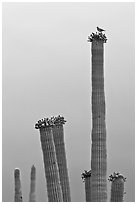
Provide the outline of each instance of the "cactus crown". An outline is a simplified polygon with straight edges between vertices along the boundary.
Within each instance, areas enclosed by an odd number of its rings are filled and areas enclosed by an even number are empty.
[[[92,35],[91,33],[88,37],[88,42],[92,42],[94,40],[92,39],[99,40],[100,40],[104,42],[105,44],[107,40],[107,39],[105,35],[106,34],[101,33],[103,32],[99,32],[93,33],[92,31]]]
[[[40,120],[35,124],[35,128],[38,129],[44,128],[47,127],[52,127],[56,125],[61,125],[65,124],[66,121],[64,119],[64,117],[63,117],[59,115],[60,116],[54,117],[54,116],[50,118],[45,118]]]
[[[84,170],[84,171],[81,175],[83,182],[86,180],[84,179],[91,176],[91,170],[88,171]]]
[[[108,180],[113,182],[114,181],[118,178],[122,178],[125,183],[126,179],[122,174],[115,172],[114,173],[110,175]]]

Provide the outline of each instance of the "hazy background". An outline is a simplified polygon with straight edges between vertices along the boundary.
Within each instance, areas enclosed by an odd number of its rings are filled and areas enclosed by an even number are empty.
[[[24,201],[28,201],[30,181],[30,169],[32,164],[35,164],[37,171],[37,201],[46,201],[47,199],[43,160],[39,134],[38,130],[34,129],[35,122],[42,118],[60,114],[64,116],[67,121],[64,127],[67,158],[71,189],[72,201],[85,201],[84,184],[81,179],[81,173],[85,170],[90,170],[91,122],[91,72],[90,43],[87,42],[87,38],[90,33],[96,31],[96,25],[106,29],[106,34],[108,41],[105,45],[105,83],[107,136],[108,176],[115,171],[122,173],[127,179],[125,186],[125,201],[134,201],[134,187],[135,183],[134,164],[134,42],[134,3],[3,3],[3,65],[3,201],[13,201],[14,195],[14,185],[13,172],[15,167],[19,167],[21,171],[21,176],[23,196]],[[110,198],[110,184],[108,181],[108,195]]]

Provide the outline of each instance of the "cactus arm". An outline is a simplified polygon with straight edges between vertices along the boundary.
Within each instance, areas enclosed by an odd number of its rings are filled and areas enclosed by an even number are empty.
[[[15,189],[14,202],[22,202],[23,200],[21,187],[20,172],[20,171],[17,167],[14,171],[15,186]]]
[[[83,181],[85,184],[85,192],[86,202],[91,202],[92,198],[91,200],[91,169],[90,171],[86,171],[82,173],[82,177]]]
[[[36,169],[34,165],[31,167],[30,183],[30,189],[29,198],[29,202],[36,202],[36,196],[35,192],[36,184]]]
[[[55,117],[52,117],[51,120],[54,121],[54,125],[52,127],[54,141],[56,152],[58,166],[59,170],[60,182],[62,190],[63,200],[63,202],[71,202],[70,188],[69,183],[69,179],[67,166],[67,162],[65,149],[64,134],[63,124],[66,122],[63,117],[59,116]]]
[[[53,138],[52,125],[50,119],[46,118],[43,119],[38,121],[38,123],[36,123],[35,128],[40,130],[41,147],[42,147],[43,156],[45,171],[46,181],[47,185],[48,201],[51,202],[60,202],[63,200],[62,197],[62,192],[60,184],[59,172],[57,163],[56,152]]]
[[[112,175],[110,175],[108,180],[112,182],[111,187],[111,195],[110,202],[123,202],[123,198],[125,193],[124,192],[124,182],[126,181],[126,177],[125,179],[122,174],[114,172]]]

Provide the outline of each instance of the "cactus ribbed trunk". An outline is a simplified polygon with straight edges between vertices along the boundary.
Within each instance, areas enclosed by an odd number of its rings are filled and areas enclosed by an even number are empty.
[[[61,124],[57,124],[52,127],[53,133],[54,142],[55,146],[56,152],[57,161],[59,170],[60,180],[62,191],[63,198],[63,202],[71,202],[70,189],[69,183],[69,179],[67,165],[65,149],[64,138],[64,134],[63,125]]]
[[[36,169],[34,165],[31,167],[30,183],[30,191],[29,198],[29,202],[36,202],[36,196],[35,192],[36,184]]]
[[[47,184],[48,197],[48,201],[51,202],[59,202],[63,201],[62,196],[62,192],[60,182],[59,173],[56,156],[55,148],[54,144],[53,135],[51,127],[43,127],[45,128],[40,128],[41,143],[43,152],[44,163],[45,167],[45,172]]]
[[[91,202],[91,177],[86,177],[84,183],[85,181],[85,192],[86,198],[86,202]]]
[[[15,169],[14,172],[15,185],[15,189],[14,202],[22,202],[23,201],[22,196],[21,184],[20,175],[20,170],[19,169]]]
[[[91,186],[92,202],[106,202],[107,200],[107,182],[106,178],[107,164],[106,142],[106,134],[105,113],[105,105],[104,84],[104,72],[103,65],[104,40],[102,39],[98,39],[93,37],[92,40],[92,51],[91,49],[92,55],[92,139],[91,160],[91,168],[92,172],[91,179]]]

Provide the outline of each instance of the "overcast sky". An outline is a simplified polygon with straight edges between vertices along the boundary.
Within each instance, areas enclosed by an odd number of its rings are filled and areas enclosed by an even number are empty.
[[[23,195],[24,201],[28,201],[30,181],[29,177],[31,165],[35,164],[37,172],[37,201],[47,201],[46,187],[44,171],[43,158],[40,141],[39,131],[34,128],[35,122],[44,117],[55,116],[59,114],[64,116],[67,122],[64,126],[67,158],[71,189],[72,201],[85,201],[84,184],[81,179],[81,173],[85,170],[90,170],[91,138],[91,53],[90,49],[91,45],[87,42],[87,38],[90,33],[96,31],[96,25],[105,29],[108,40],[105,46],[105,62],[104,66],[105,78],[106,114],[107,136],[107,153],[108,161],[107,176],[116,171],[118,171],[128,178],[125,184],[125,201],[134,201],[134,185],[135,181],[134,166],[134,61],[134,31],[134,3],[3,3],[2,33],[3,35],[3,109],[3,201],[13,201],[14,195],[14,185],[13,172],[15,167],[19,167],[21,171],[21,176]],[[108,197],[110,197],[110,185],[108,181]]]

